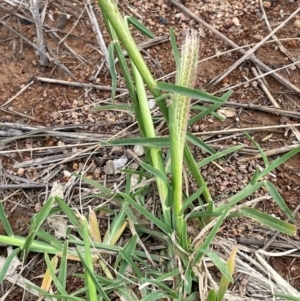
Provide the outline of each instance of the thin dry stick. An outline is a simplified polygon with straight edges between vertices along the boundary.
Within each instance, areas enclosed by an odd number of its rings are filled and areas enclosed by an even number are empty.
[[[31,189],[46,188],[47,186],[51,187],[54,185],[51,183],[47,184],[29,183],[21,183],[19,184],[1,184],[0,187],[1,190],[22,189]]]
[[[269,157],[270,156],[278,155],[284,153],[285,153],[300,146],[300,144],[296,144],[294,145],[286,146],[278,148],[271,150],[264,151],[264,154]],[[246,157],[240,158],[239,157],[238,162],[247,162],[253,160],[262,158],[262,155],[260,154],[256,154],[258,155]]]
[[[93,31],[95,32],[98,43],[103,54],[104,55],[107,67],[109,67],[109,60],[108,51],[106,45],[99,27],[99,24],[92,7],[90,0],[88,0],[86,6],[86,10],[93,26],[92,27]]]
[[[0,106],[3,107],[9,104],[10,103],[17,97],[22,93],[32,84],[33,84],[34,80],[32,80],[34,79],[30,80],[28,84],[19,91],[12,97],[3,104]]]
[[[30,119],[38,122],[40,122],[43,120],[30,116],[29,116],[25,114],[12,110],[7,110],[1,107],[0,106],[0,110],[6,113],[15,115]]]
[[[78,24],[78,23],[80,20],[80,19],[84,12],[84,9],[83,9],[78,17],[76,21],[73,25],[69,32],[66,34],[64,38],[62,38],[60,42],[59,43],[59,44],[63,42],[64,42],[65,39],[70,35],[71,35],[72,32]]]
[[[60,42],[57,44],[61,44],[62,43],[65,48],[75,57],[82,63],[86,62],[85,61],[85,59],[76,53],[66,42],[62,41],[59,35],[54,31],[52,32],[50,32],[48,33],[58,41]]]
[[[141,43],[138,45],[137,46],[139,50],[147,49],[148,48],[158,45],[162,43],[167,42],[169,41],[169,37],[166,35],[162,36],[159,36],[149,40]],[[127,51],[123,51],[124,56],[128,56],[128,55]]]
[[[240,53],[245,54],[246,52],[245,50],[217,30],[202,19],[196,15],[179,2],[175,0],[169,0],[173,5],[177,7],[192,18],[207,28],[214,33],[226,43],[232,47],[237,49]],[[283,77],[275,72],[271,75],[284,85],[298,93],[300,93],[300,89],[288,81]],[[249,56],[249,60],[251,61],[258,66],[263,70],[269,72],[273,70],[258,59],[253,54]]]
[[[41,67],[42,66],[47,66],[48,63],[46,55],[45,56],[46,51],[46,47],[44,39],[43,30],[42,24],[39,12],[38,1],[39,0],[31,0],[30,3],[30,10],[32,14],[34,22],[35,22],[37,33],[37,44],[40,60]]]
[[[275,271],[263,258],[263,257],[258,254],[258,252],[255,252],[255,255],[261,265],[262,269],[263,267],[269,276],[270,275],[272,280],[281,285],[281,287],[285,294],[295,297],[295,299],[299,299],[300,295],[299,291],[297,290],[293,287]]]
[[[298,63],[297,61],[278,40],[276,35],[274,34],[273,33],[272,37],[277,43],[279,47],[279,48],[284,54],[288,56],[290,60],[296,63],[297,62],[296,66],[299,68],[300,68]],[[268,91],[268,89],[262,84],[264,83],[260,83],[263,89],[268,97],[272,102],[274,106],[278,108],[280,107],[278,103],[276,101],[271,95]],[[260,0],[260,3],[261,9],[264,15],[264,19],[270,32],[272,32],[271,26],[270,25],[266,14],[264,8],[262,1],[263,0]],[[300,142],[300,133],[297,128],[291,127],[291,130],[299,142]],[[254,74],[256,77],[255,73]]]
[[[282,110],[284,109],[270,107],[258,105],[248,104],[242,104],[234,102],[229,102],[222,104],[222,107],[228,107],[243,108],[252,110],[256,110],[271,113],[277,115],[287,116],[295,118],[300,118],[300,112],[291,111],[287,110]],[[207,101],[201,100],[201,102],[205,102]]]
[[[21,131],[12,130],[6,131],[4,131],[0,130],[0,137],[6,137],[19,136],[23,134]]]
[[[76,80],[77,80],[75,76],[60,62],[52,58],[48,53],[44,53],[44,54],[50,62],[57,66],[71,77]],[[8,28],[9,30],[13,32],[22,39],[29,45],[38,51],[40,51],[38,47],[34,44],[32,43],[21,34],[10,26],[7,23],[0,19],[0,23]]]
[[[101,122],[96,124],[92,122],[88,123],[77,124],[61,125],[62,126],[57,125],[48,127],[42,126],[33,126],[19,123],[1,122],[0,123],[0,127],[8,128],[17,129],[24,131],[36,131],[34,132],[30,132],[26,134],[31,135],[37,133],[49,131],[54,130],[56,131],[70,129],[74,130],[75,129],[80,129],[86,127],[93,127],[97,126],[97,128],[100,127],[105,127],[108,125],[118,125],[132,123],[131,121],[121,120],[122,121],[109,122],[109,124],[104,122]]]
[[[251,43],[246,45],[240,46],[239,46],[236,48],[230,49],[225,51],[219,52],[211,56],[204,58],[198,61],[200,65],[201,63],[212,59],[217,57],[218,58],[223,55],[233,53],[231,52],[242,50],[246,48],[248,48],[256,45],[256,43]],[[300,40],[300,38],[285,38],[281,39],[277,39],[280,41],[287,41],[296,40],[296,41]],[[270,44],[276,42],[275,40],[271,40],[271,39],[267,41],[266,40],[265,44]],[[245,52],[246,51],[242,52],[245,53]],[[172,74],[171,72],[170,74]]]
[[[297,59],[294,57],[292,55],[283,45],[279,40],[275,34],[273,34],[272,37],[274,39],[278,46],[281,52],[285,54],[291,61],[296,62],[297,62]],[[267,15],[264,8],[263,2],[264,1],[260,0],[260,7],[264,17],[265,22],[269,30],[269,32],[272,32],[272,29],[268,20]],[[300,68],[300,65],[299,64],[295,65],[299,68]]]
[[[268,90],[266,86],[263,81],[259,79],[258,81],[262,88],[265,93],[274,106],[274,107],[279,108],[281,107],[279,105]],[[298,130],[294,127],[291,126],[290,129],[293,133],[297,139],[300,144],[300,134]],[[258,74],[255,68],[253,66],[251,69],[254,75],[254,76],[258,76]]]
[[[291,19],[300,11],[300,8],[299,8],[285,20],[278,25],[275,29],[264,38],[252,48],[247,51],[246,52],[243,56],[232,65],[227,71],[223,72],[224,73],[216,78],[218,79],[212,80],[213,84],[217,84],[235,69],[251,55],[261,46],[276,32],[281,28]]]
[[[264,92],[275,108],[280,108],[279,104],[276,101],[271,94],[267,88],[265,84],[262,80],[262,78],[258,78],[259,77],[259,75],[255,67],[251,67],[251,70],[255,77],[257,77],[258,79],[258,81],[261,87]]]
[[[51,83],[55,84],[59,84],[64,85],[76,87],[92,88],[97,90],[110,91],[112,90],[112,87],[105,86],[99,85],[90,84],[77,82],[70,82],[62,80],[48,78],[42,77],[36,77],[37,80],[43,82]],[[116,88],[116,91],[119,92],[126,92],[129,90],[121,88]]]
[[[127,4],[125,1],[124,3],[120,3],[121,8],[122,7],[126,14],[130,15],[132,14],[139,19],[142,20],[144,19],[142,15],[138,14],[137,9],[136,7],[132,8],[130,4]],[[131,12],[127,13],[129,9],[129,11]]]
[[[237,237],[236,239],[239,244],[256,246],[263,247],[265,244],[265,240],[252,238],[247,238]],[[289,243],[287,243],[280,241],[275,241],[277,242],[273,242],[268,246],[274,248],[286,249],[290,250],[290,249],[295,248],[296,245],[299,251],[300,249],[300,245],[299,243],[295,241],[293,246]]]
[[[76,141],[80,140],[81,141],[103,141],[102,137],[103,138],[109,138],[112,136],[109,134],[104,134],[82,133],[69,133],[57,131],[61,128],[56,128],[55,126],[51,127],[30,127],[23,124],[19,124],[19,127],[14,124],[8,123],[0,123],[0,127],[1,125],[7,128],[20,129],[24,131],[30,131],[23,133],[19,136],[5,139],[0,142],[0,145],[17,140],[23,138],[27,138],[47,135],[65,138],[69,141],[72,139]],[[78,126],[70,127],[66,126],[66,128],[72,129],[73,128],[77,128]]]
[[[245,131],[258,131],[274,129],[283,128],[287,128],[291,126],[290,124],[285,124],[287,125],[279,125],[267,126],[244,128],[236,128],[232,129],[224,130],[211,131],[194,133],[194,135],[199,136],[203,135],[207,135],[218,134],[218,135],[223,134],[233,133]],[[297,123],[292,125],[297,127],[300,126],[300,123]]]
[[[298,62],[294,63],[295,62],[288,64],[274,70],[270,69],[271,70],[267,72],[263,74],[262,74],[257,77],[250,79],[247,80],[247,83],[252,82],[261,78],[263,78],[267,76],[268,75],[273,75],[278,71],[282,70],[287,69],[297,64],[297,63]],[[233,86],[228,86],[224,88],[219,89],[215,94],[224,91],[228,91],[229,89],[233,89],[237,87],[241,86],[245,84],[245,82],[242,82]],[[295,92],[300,93],[300,89],[299,92],[295,90]],[[287,84],[289,82],[285,80]],[[292,85],[291,83],[288,84]],[[297,86],[296,89],[298,89]]]
[[[98,150],[101,146],[101,144],[97,143],[93,145],[74,154],[70,156],[65,159],[60,161],[45,169],[42,173],[38,175],[39,176],[34,178],[31,180],[35,181],[39,178],[41,178],[45,173],[49,172],[58,166],[71,161],[74,160],[80,156],[90,152],[90,151],[94,151]]]

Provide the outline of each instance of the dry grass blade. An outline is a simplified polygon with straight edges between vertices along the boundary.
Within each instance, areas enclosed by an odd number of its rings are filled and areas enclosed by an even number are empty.
[[[63,161],[64,163],[72,161],[76,159],[78,159],[86,157],[88,155],[90,155],[90,153],[86,153],[79,155],[74,154],[70,153],[66,153],[68,154],[62,154],[49,156],[41,158],[30,160],[23,162],[15,164],[13,167],[17,169],[20,168],[27,168],[31,166],[41,166],[57,162]]]
[[[35,290],[31,288],[30,289],[30,285],[34,285],[32,282],[25,278],[21,275],[15,274],[16,275],[11,275],[6,277],[6,281],[7,280],[13,284],[18,286],[24,289],[24,291],[30,292],[33,295],[38,297],[39,295],[39,293]],[[46,301],[51,301],[54,299],[46,297],[43,299]]]
[[[10,0],[4,0],[4,2],[12,6],[23,5],[21,6],[28,7],[28,4],[26,3],[23,2],[25,1],[14,0],[8,1]]]
[[[300,293],[294,288],[276,272],[266,260],[264,260],[262,256],[257,252],[256,251],[255,255],[259,263],[265,270],[273,281],[280,287],[280,291],[276,290],[276,293],[282,293],[290,295],[296,297],[300,298]]]
[[[285,242],[277,240],[278,241],[270,242],[272,243],[268,246],[271,248],[284,249],[290,250],[296,248],[299,250],[300,250],[300,243],[296,241],[290,242]],[[237,242],[242,245],[256,247],[264,247],[266,243],[266,241],[253,238],[246,238],[240,237],[242,238],[237,238]]]
[[[271,70],[263,74],[261,74],[254,78],[249,79],[245,82],[240,83],[236,84],[233,86],[231,86],[224,88],[219,89],[217,92],[218,93],[225,91],[228,91],[228,89],[233,89],[241,86],[245,84],[245,83],[249,83],[260,79],[265,77],[268,75],[273,75],[275,78],[274,74],[278,74],[275,72],[283,70],[287,70],[292,67],[299,63],[296,62],[295,64],[294,62],[289,64],[273,70],[269,68]],[[294,85],[289,82],[286,80],[280,82],[282,83],[288,87],[290,88]],[[292,89],[297,93],[300,93],[300,90],[296,87]],[[258,65],[262,70],[261,66]],[[280,80],[277,78],[276,76],[277,80]]]
[[[289,285],[259,254],[254,249],[238,245],[239,250],[236,259],[236,277],[238,281],[237,284],[224,296],[230,300],[235,300],[239,301],[244,300],[250,301],[265,300],[273,300],[272,295],[273,297],[274,292],[291,294],[293,296],[299,296],[299,292]],[[217,237],[213,243],[214,247],[218,252],[219,256],[225,260],[229,255],[232,249],[236,246],[236,242],[233,240]],[[209,261],[203,262],[206,267],[208,286],[213,287],[218,287],[208,267],[210,266]],[[254,252],[256,257],[249,255]],[[241,280],[244,284],[240,284]]]
[[[95,142],[103,142],[112,137],[112,135],[108,134],[96,134],[89,132],[85,132],[80,130],[88,126],[93,128],[94,124],[91,123],[78,125],[69,125],[49,127],[33,126],[28,126],[23,124],[15,123],[0,123],[0,128],[13,129],[12,131],[8,131],[9,136],[16,136],[16,138],[7,140],[1,141],[0,145],[16,139],[27,138],[31,137],[44,136],[48,136],[59,137],[63,139],[69,143],[83,143],[84,141]],[[74,130],[71,132],[66,132],[67,129]],[[82,131],[75,132],[73,131],[77,129]]]
[[[74,51],[67,43],[60,39],[59,35],[56,32],[52,31],[54,32],[49,32],[50,35],[54,37],[58,42],[59,40],[59,44],[61,43],[73,56],[74,57],[75,57],[82,63],[86,62],[85,61],[85,59]]]
[[[19,116],[23,118],[24,118],[36,121],[37,122],[42,122],[42,120],[38,118],[33,117],[14,110],[7,110],[1,107],[0,106],[0,110],[3,112],[14,115]]]

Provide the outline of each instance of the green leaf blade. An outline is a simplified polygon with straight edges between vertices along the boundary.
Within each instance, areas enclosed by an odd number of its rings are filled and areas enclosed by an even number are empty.
[[[296,226],[289,223],[283,221],[270,215],[259,211],[253,208],[247,207],[240,209],[240,212],[244,215],[257,221],[264,225],[265,225],[274,230],[292,236],[296,234],[296,230],[297,230]]]
[[[150,30],[135,18],[131,16],[130,17],[126,17],[126,18],[129,22],[131,24],[138,30],[143,34],[149,38],[153,39],[155,36]]]
[[[265,187],[266,187],[269,193],[274,200],[280,208],[288,217],[292,222],[294,222],[296,221],[294,217],[292,212],[289,209],[282,197],[278,192],[276,188],[271,182],[267,181],[265,183]]]

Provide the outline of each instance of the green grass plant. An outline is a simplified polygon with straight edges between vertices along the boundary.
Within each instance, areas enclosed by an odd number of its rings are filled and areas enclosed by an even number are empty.
[[[108,49],[113,83],[111,87],[116,88],[117,69],[114,63],[116,57],[127,86],[132,105],[126,106],[114,103],[104,109],[132,111],[136,115],[141,137],[107,141],[102,147],[143,145],[146,151],[138,171],[125,169],[126,179],[125,188],[117,191],[81,175],[74,175],[94,188],[98,191],[84,197],[82,201],[96,197],[105,200],[107,204],[113,199],[119,206],[119,210],[111,210],[108,205],[102,205],[80,213],[65,203],[62,192],[55,190],[39,212],[33,218],[27,238],[14,235],[1,203],[0,204],[0,218],[7,235],[0,235],[0,243],[17,247],[6,260],[5,264],[0,272],[0,280],[5,279],[9,265],[19,253],[24,262],[30,251],[43,253],[48,270],[44,278],[45,284],[40,289],[31,283],[30,287],[39,295],[58,300],[109,300],[117,296],[122,300],[169,300],[188,301],[199,300],[199,296],[193,290],[193,285],[199,281],[193,268],[202,265],[204,258],[209,258],[222,274],[218,290],[209,290],[205,298],[209,301],[221,301],[233,280],[236,248],[225,262],[209,247],[231,210],[259,189],[265,188],[290,221],[295,222],[294,217],[273,184],[265,178],[273,170],[300,151],[300,147],[270,162],[259,145],[249,136],[250,141],[258,148],[263,157],[265,166],[262,171],[257,170],[249,183],[236,194],[229,197],[227,204],[219,205],[214,201],[200,172],[200,168],[216,160],[226,160],[225,156],[242,148],[242,145],[216,152],[194,135],[187,132],[187,127],[210,114],[217,114],[216,110],[228,100],[233,92],[229,91],[220,97],[214,96],[194,88],[196,78],[199,42],[196,33],[191,31],[187,34],[180,52],[177,47],[174,31],[169,31],[177,72],[175,84],[155,81],[130,33],[129,24],[149,37],[153,36],[150,31],[134,18],[122,17],[115,2],[111,0],[99,0],[99,5],[113,42]],[[278,219],[251,207],[243,207],[235,214],[249,217],[273,229],[293,236],[296,231],[295,225]],[[40,229],[47,217],[57,213],[65,215],[68,220],[67,237],[64,242]],[[147,88],[156,101],[162,114],[161,120],[165,121],[170,133],[170,137],[158,137],[155,130],[155,123],[148,104]],[[68,260],[75,260],[81,263],[83,269],[75,275],[83,280],[84,286],[69,294],[66,286]],[[201,230],[214,223],[202,242],[193,241],[188,235],[187,226],[191,218],[196,219]],[[99,229],[99,222],[96,214],[98,210],[107,212],[110,217],[109,227],[104,234]],[[206,107],[196,108],[197,114],[189,120],[191,98],[208,101],[210,105]],[[186,141],[206,151],[209,155],[200,162],[196,161]],[[198,185],[197,190],[190,196],[184,187],[183,180],[184,171]],[[149,235],[163,248],[156,252],[151,252],[144,244],[142,238]],[[150,210],[147,206],[149,198],[160,201],[160,207],[156,210]],[[138,177],[138,188],[131,188],[132,176]],[[126,239],[122,247],[117,244],[126,232]],[[144,184],[143,179],[152,180],[153,185]],[[129,60],[124,57],[123,48],[128,52]],[[163,155],[162,149],[166,149],[167,157]],[[194,210],[198,204],[202,210]],[[48,291],[51,285],[53,293]]]

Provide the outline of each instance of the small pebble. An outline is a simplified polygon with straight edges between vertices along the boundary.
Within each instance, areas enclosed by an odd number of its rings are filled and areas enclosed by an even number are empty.
[[[263,7],[266,8],[270,8],[271,6],[271,1],[263,1]]]
[[[24,176],[25,170],[25,168],[19,168],[17,172],[17,175],[21,177]]]
[[[156,104],[156,103],[154,99],[149,99],[148,104],[148,105],[150,109],[151,110],[155,108]]]
[[[95,178],[99,178],[101,174],[101,169],[100,168],[96,168],[94,171],[94,176]]]
[[[97,165],[94,163],[93,162],[90,166],[89,171],[90,173],[94,173],[95,169],[96,171]]]
[[[261,41],[263,38],[263,36],[258,34],[254,35],[253,34],[253,39],[257,41]]]
[[[195,132],[199,132],[200,126],[198,124],[194,124],[192,128],[192,131]]]
[[[295,20],[294,25],[294,27],[299,28],[300,28],[300,20],[296,19],[298,20]]]
[[[234,25],[239,27],[240,26],[241,26],[239,19],[237,17],[233,17],[235,18],[232,18],[232,22]]]
[[[252,86],[256,88],[258,86],[258,82],[257,81],[253,81],[252,84]]]
[[[127,157],[126,156],[122,156],[118,159],[116,159],[113,161],[113,165],[115,169],[118,169],[123,167],[128,161]]]
[[[34,209],[36,213],[40,211],[42,207],[41,203],[39,202],[38,201],[35,205]]]
[[[144,149],[142,145],[135,145],[133,149],[134,153],[138,156],[140,157],[140,156],[144,155]]]
[[[66,170],[65,171],[64,169],[63,174],[65,178],[70,178],[72,174],[70,172]]]

